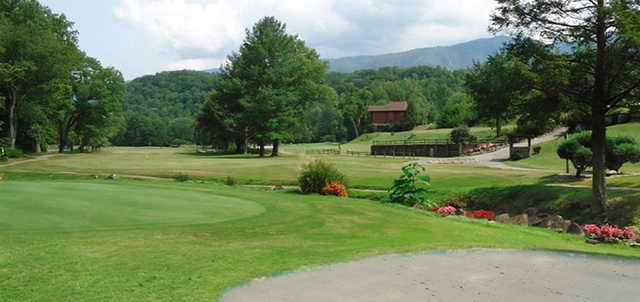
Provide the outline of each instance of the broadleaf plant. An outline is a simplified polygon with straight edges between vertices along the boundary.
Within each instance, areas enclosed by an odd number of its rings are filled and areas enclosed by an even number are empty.
[[[425,194],[428,192],[426,187],[431,185],[431,178],[427,175],[420,175],[426,171],[425,168],[417,163],[410,163],[402,168],[403,175],[394,180],[393,186],[389,189],[391,202],[404,204],[409,206],[413,206],[416,204],[420,204],[426,208],[430,208],[436,205],[433,201],[426,199]]]

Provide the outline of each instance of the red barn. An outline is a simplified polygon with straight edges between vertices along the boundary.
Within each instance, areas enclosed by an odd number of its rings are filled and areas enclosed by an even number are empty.
[[[372,123],[376,126],[384,126],[394,124],[402,120],[406,111],[408,107],[408,102],[392,102],[385,105],[373,105],[368,107],[368,112],[370,112],[372,116]]]

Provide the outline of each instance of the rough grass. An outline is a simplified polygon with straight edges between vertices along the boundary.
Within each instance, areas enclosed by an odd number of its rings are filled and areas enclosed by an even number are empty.
[[[559,158],[556,152],[559,145],[564,139],[560,138],[553,141],[546,142],[536,145],[541,146],[541,153],[530,158],[518,161],[508,161],[507,164],[520,167],[551,170],[555,172],[565,172],[565,160]],[[607,135],[621,135],[634,137],[640,144],[640,123],[629,123],[612,126],[607,128]],[[622,167],[622,171],[633,172],[640,172],[640,163],[636,164],[627,164]],[[575,173],[575,170],[571,164],[569,164],[571,173]]]
[[[213,301],[231,286],[255,278],[281,272],[387,253],[484,247],[489,248],[546,249],[639,257],[638,251],[623,246],[587,245],[581,237],[558,234],[542,229],[509,226],[455,218],[440,218],[428,213],[361,200],[314,196],[227,187],[221,185],[154,181],[72,179],[69,175],[47,182],[23,175],[20,182],[1,182],[0,206],[3,219],[0,232],[0,301]],[[175,216],[198,217],[196,224],[180,220]]]

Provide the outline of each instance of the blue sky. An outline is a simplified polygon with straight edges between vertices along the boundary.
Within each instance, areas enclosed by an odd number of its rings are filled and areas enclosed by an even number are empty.
[[[54,0],[39,0],[55,12],[64,14],[75,23],[75,29],[79,31],[80,47],[89,55],[97,58],[106,66],[113,66],[122,71],[127,80],[143,75],[167,70],[188,69],[200,70],[219,66],[230,52],[238,48],[244,36],[244,30],[265,15],[274,16],[287,24],[289,33],[297,33],[312,47],[316,48],[322,57],[338,57],[395,52],[416,48],[452,44],[488,36],[489,15],[495,5],[493,0],[307,0]]]

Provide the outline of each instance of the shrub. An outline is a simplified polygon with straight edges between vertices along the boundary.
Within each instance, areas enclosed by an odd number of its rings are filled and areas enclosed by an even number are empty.
[[[580,176],[584,171],[588,167],[592,165],[592,154],[591,150],[580,144],[578,138],[572,138],[572,139],[565,141],[558,146],[557,152],[558,156],[563,159],[567,159],[571,161],[576,170],[576,176]]]
[[[533,149],[533,153],[535,154],[539,154],[541,151],[541,146],[534,146]]]
[[[345,184],[345,176],[332,165],[321,160],[316,160],[304,166],[301,174],[298,179],[299,185],[302,192],[306,194],[315,193],[322,194],[323,187],[332,182],[336,182],[341,184]]]
[[[7,156],[4,148],[2,147],[0,147],[0,162],[7,161],[8,161],[8,156]]]
[[[336,182],[331,182],[327,184],[326,184],[324,188],[322,190],[322,194],[325,195],[331,195],[341,197],[348,197],[347,189],[346,188],[343,184]]]
[[[237,184],[237,181],[235,180],[236,179],[230,176],[226,176],[228,177],[226,178],[224,184],[225,182],[225,185],[229,186],[233,186]]]
[[[463,144],[475,142],[477,138],[471,134],[470,129],[466,126],[462,126],[454,129],[450,132],[450,138],[453,143],[459,144]]]
[[[612,141],[612,145],[607,144],[606,163],[607,169],[612,170],[618,172],[624,163],[630,162],[632,163],[636,163],[640,161],[640,145],[633,143],[629,143],[615,144],[621,141]]]
[[[625,240],[632,239],[635,235],[632,229],[628,228],[621,229],[613,225],[605,224],[599,227],[594,224],[589,224],[582,227],[586,237],[592,239],[604,242],[616,242],[619,240]]]
[[[465,216],[470,218],[479,219],[485,219],[491,221],[495,220],[495,213],[491,211],[485,210],[480,210],[476,211],[470,211],[465,213]]]
[[[18,148],[13,148],[15,149],[7,149],[6,152],[6,156],[9,158],[19,158],[24,156],[24,154],[23,150]]]
[[[446,201],[445,204],[448,205],[458,208],[467,208],[469,204],[473,203],[474,199],[474,197],[470,194],[461,194],[463,195],[458,195]]]
[[[181,182],[185,182],[190,180],[190,176],[182,173],[180,173],[176,175],[175,174],[174,178],[176,181]]]
[[[426,186],[430,185],[430,179],[428,175],[419,175],[424,172],[425,168],[416,163],[412,163],[403,167],[402,170],[403,175],[395,180],[390,190],[390,196],[391,202],[404,204],[410,206],[414,206],[416,203],[428,208],[434,207],[435,203],[426,199],[424,195],[427,190],[423,187],[418,187],[418,183]]]
[[[636,163],[640,161],[640,145],[638,145],[634,138],[625,136],[615,136],[611,137],[607,137],[605,149],[606,165],[607,169],[619,172],[621,167],[627,162]],[[578,176],[583,172],[586,167],[591,166],[591,160],[592,156],[591,147],[591,132],[587,131],[578,134],[569,140],[562,143],[558,148],[557,153],[561,158],[571,160],[577,171]]]
[[[449,206],[445,206],[447,207],[435,207],[434,210],[437,213],[443,216],[455,216],[457,212],[457,210],[455,207]]]

